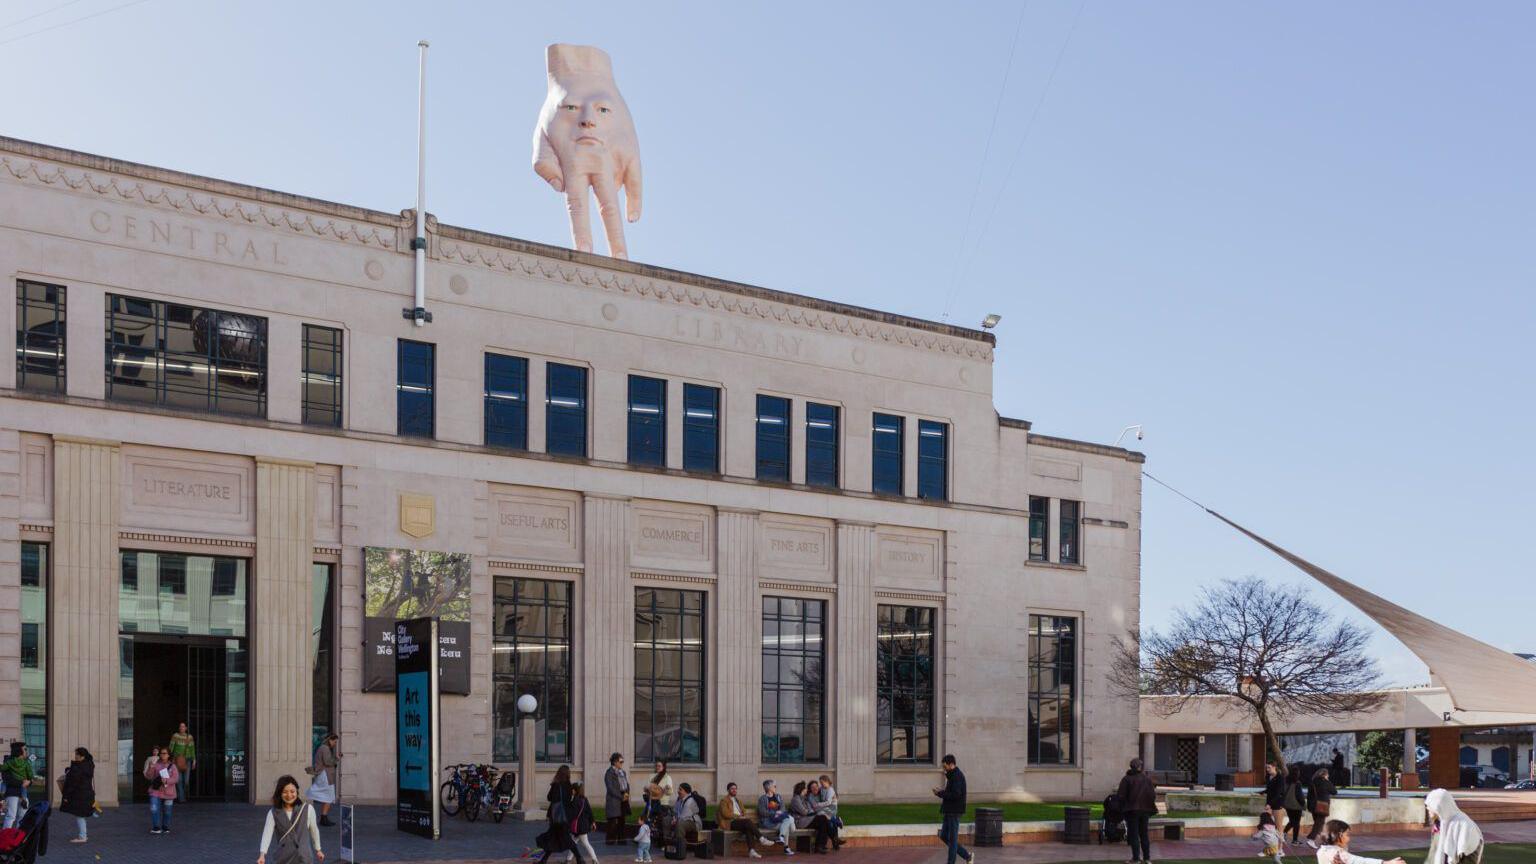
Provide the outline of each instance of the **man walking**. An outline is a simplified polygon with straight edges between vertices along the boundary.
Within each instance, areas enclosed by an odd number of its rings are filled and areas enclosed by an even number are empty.
[[[959,843],[959,824],[967,808],[967,792],[965,776],[958,767],[954,755],[946,754],[942,759],[945,784],[932,790],[941,800],[942,824],[939,837],[947,844],[948,850],[947,864],[955,864],[957,856],[968,862],[975,862],[977,856]]]

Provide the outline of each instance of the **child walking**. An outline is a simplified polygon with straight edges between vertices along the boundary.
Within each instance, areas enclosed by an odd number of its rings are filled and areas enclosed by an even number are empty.
[[[648,821],[642,820],[638,825],[636,834],[637,852],[635,862],[651,862],[651,828]]]
[[[1283,864],[1283,853],[1282,849],[1283,839],[1273,814],[1267,810],[1260,814],[1257,830],[1251,838],[1261,842],[1263,848],[1258,857],[1267,857],[1277,864]]]

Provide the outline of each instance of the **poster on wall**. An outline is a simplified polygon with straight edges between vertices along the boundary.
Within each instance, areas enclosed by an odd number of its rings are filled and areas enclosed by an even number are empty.
[[[438,713],[438,621],[432,617],[398,621],[394,628],[395,644],[394,666],[397,740],[397,829],[434,840],[439,836],[439,803],[434,788],[439,758]]]
[[[462,553],[448,553],[375,547],[364,548],[364,625],[365,631],[364,692],[392,692],[395,688],[394,640],[396,620],[431,616],[439,619],[440,691],[467,696],[470,691],[470,555]]]

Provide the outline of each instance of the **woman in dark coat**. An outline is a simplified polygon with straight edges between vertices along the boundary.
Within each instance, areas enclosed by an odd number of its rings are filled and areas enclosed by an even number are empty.
[[[1128,837],[1131,853],[1130,861],[1150,862],[1152,858],[1149,830],[1149,819],[1157,813],[1156,796],[1156,785],[1145,771],[1142,758],[1130,760],[1129,769],[1122,778],[1116,793],[1120,799],[1126,816]]]
[[[1317,848],[1317,839],[1323,832],[1331,811],[1331,799],[1337,791],[1330,779],[1329,770],[1325,768],[1318,768],[1311,779],[1307,803],[1314,822],[1306,840],[1308,847]]]
[[[551,783],[547,798],[548,805],[547,815],[549,828],[535,839],[543,854],[539,859],[540,864],[547,861],[553,853],[569,853],[575,856],[577,847],[570,833],[570,821],[574,812],[575,797],[572,791],[569,765],[561,765]]]
[[[87,819],[93,815],[95,800],[93,783],[94,771],[94,760],[89,751],[82,747],[74,750],[74,757],[61,779],[61,798],[60,811],[76,817],[78,836],[70,841],[81,844],[87,841]]]

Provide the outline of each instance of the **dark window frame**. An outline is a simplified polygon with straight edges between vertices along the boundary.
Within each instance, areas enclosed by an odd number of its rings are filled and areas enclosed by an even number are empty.
[[[1038,613],[1029,615],[1028,632],[1027,763],[1033,765],[1077,765],[1079,736],[1076,711],[1081,692],[1077,654],[1079,618],[1069,615]],[[1056,730],[1048,736],[1041,728],[1041,706],[1050,702],[1059,721]],[[1054,748],[1055,759],[1042,755],[1047,742]],[[1047,635],[1044,626],[1049,619],[1052,631]],[[1061,635],[1064,624],[1066,635]]]
[[[417,340],[397,339],[397,436],[435,439],[435,392],[436,370],[436,344]],[[425,349],[425,362],[427,369],[425,384],[419,380],[414,371],[408,376],[409,363],[422,363],[422,358],[410,358],[407,353],[414,349]],[[424,413],[426,424],[424,431],[419,425]],[[411,406],[419,400],[423,404]]]
[[[683,470],[709,474],[720,474],[720,423],[722,400],[722,391],[719,387],[684,382],[683,387]],[[708,394],[710,404],[707,406],[691,397]]]
[[[708,761],[708,709],[707,612],[708,596],[706,592],[636,586],[635,590],[634,765],[644,765],[658,759],[679,764],[702,765]],[[663,752],[658,751],[656,733],[658,693],[676,690],[678,732],[670,748]],[[694,719],[684,712],[690,691],[695,695],[698,746],[697,759],[687,759],[682,732]],[[670,645],[675,643],[677,677],[658,675],[659,660],[674,652]],[[643,716],[641,695],[644,691],[649,693],[650,714]],[[697,676],[688,674],[689,654],[696,656]],[[689,647],[689,632],[697,633],[697,650]]]
[[[18,278],[16,285],[16,348],[17,356],[16,389],[65,394],[67,386],[67,290],[64,286]],[[41,310],[52,318],[47,323],[50,331],[24,327],[29,310]],[[42,370],[51,366],[51,372]]]
[[[1049,561],[1049,498],[1045,496],[1033,496],[1029,497],[1028,537],[1028,561],[1043,562]],[[1038,553],[1035,546],[1038,541]]]
[[[755,407],[755,478],[761,481],[785,483],[791,482],[792,474],[791,449],[791,427],[794,401],[788,397],[757,393]],[[773,409],[782,406],[782,414],[773,414]]]
[[[1058,504],[1058,563],[1078,565],[1082,563],[1081,536],[1081,524],[1082,502],[1070,499],[1059,499]]]
[[[170,408],[221,415],[266,418],[269,368],[269,329],[266,317],[162,300],[152,300],[111,293],[106,295],[105,332],[105,396],[110,401],[147,403]],[[255,379],[254,395],[226,382]],[[191,350],[173,350],[173,344],[189,341]],[[196,383],[199,368],[205,373],[203,384]],[[146,367],[151,370],[147,379],[141,373]]]
[[[529,397],[529,360],[524,357],[485,351],[483,362],[483,440],[487,447],[518,451],[528,451]]]
[[[841,406],[825,403],[807,402],[805,411],[806,439],[806,484],[815,487],[836,489],[841,487],[840,435],[841,431]],[[825,415],[830,411],[830,419]]]
[[[588,410],[590,400],[591,376],[588,367],[571,364],[548,362],[545,369],[546,385],[545,400],[546,454],[586,459],[589,451]],[[582,388],[578,398],[566,395],[563,385],[558,396],[555,385],[557,376],[578,372]],[[562,404],[556,400],[569,400],[575,398],[575,405]],[[559,442],[572,441],[578,443],[578,447]],[[568,425],[570,429],[558,429],[562,424]]]
[[[930,606],[879,604],[877,611],[876,656],[876,764],[933,764],[935,757],[935,720],[938,610]],[[906,730],[907,755],[900,757],[894,755],[897,729]],[[908,711],[897,710],[903,699],[909,705]]]
[[[941,421],[918,419],[917,463],[917,497],[922,500],[945,502],[949,500],[948,470],[950,449],[949,442],[950,424]],[[941,452],[936,455],[930,451],[936,439]]]
[[[545,734],[535,755],[536,761],[550,761],[549,746],[551,732],[565,732],[566,752],[556,760],[567,761],[573,759],[575,722],[571,703],[573,688],[572,656],[574,601],[574,582],[510,576],[496,576],[493,592],[493,618],[492,699],[493,761],[509,762],[518,760],[518,727],[520,715],[515,708],[516,699],[523,693],[532,693],[539,703],[534,718],[544,725]],[[545,659],[539,674],[523,673],[518,667],[522,646],[528,646]],[[564,726],[560,728],[550,724],[548,711],[553,703],[550,693],[563,689]],[[505,728],[502,709],[505,701],[512,705],[511,727],[513,732],[509,749],[496,749],[503,738],[496,730]],[[544,623],[539,634],[519,634],[515,623],[525,614],[536,615]],[[549,659],[555,651],[564,651],[564,672],[551,672]],[[563,611],[563,634],[551,633],[552,611]],[[503,669],[503,661],[496,659],[503,654],[511,654],[510,672]],[[506,701],[501,694],[501,688],[511,688],[514,695]]]
[[[343,366],[344,354],[342,329],[304,323],[302,329],[302,378],[301,382],[302,422],[311,425],[339,428],[343,425]],[[311,399],[311,384],[330,389],[330,399]],[[315,354],[329,358],[330,370],[313,367],[311,362]]]
[[[871,490],[873,494],[900,497],[905,495],[905,416],[874,411],[871,423]],[[894,452],[894,479],[888,476]],[[888,446],[893,440],[895,445],[894,451]]]
[[[761,614],[762,706],[761,710],[762,742],[761,763],[766,764],[826,764],[826,640],[828,628],[826,600],[764,595]],[[786,758],[782,745],[786,732],[799,731],[800,758]],[[800,696],[801,714],[800,718],[784,718],[779,706]],[[797,660],[801,670],[799,682],[784,681],[787,661],[789,674],[793,675]],[[799,647],[786,647],[785,636],[800,636]],[[775,754],[769,752],[769,740],[776,741]],[[809,647],[814,634],[815,648]],[[786,694],[790,694],[790,700],[782,698]]]
[[[626,416],[627,464],[665,469],[667,460],[667,379],[630,373],[627,384],[627,407]]]

